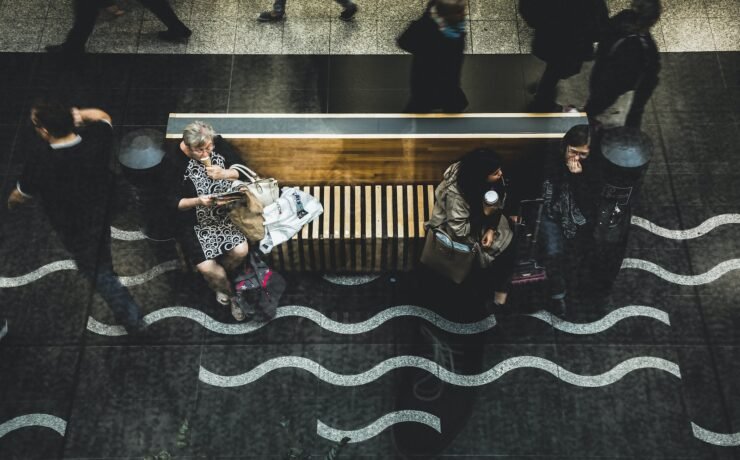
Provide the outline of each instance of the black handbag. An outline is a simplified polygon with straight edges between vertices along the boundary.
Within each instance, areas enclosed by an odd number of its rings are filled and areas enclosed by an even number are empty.
[[[477,258],[478,244],[471,245],[454,241],[448,233],[439,228],[429,228],[427,234],[424,247],[421,256],[421,262],[440,274],[458,284],[462,283],[471,271],[474,262]]]

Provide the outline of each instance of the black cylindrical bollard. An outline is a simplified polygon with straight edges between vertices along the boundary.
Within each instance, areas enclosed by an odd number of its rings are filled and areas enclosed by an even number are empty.
[[[154,240],[166,240],[174,237],[175,227],[173,223],[175,218],[175,210],[168,208],[165,197],[166,191],[163,184],[163,178],[164,174],[162,160],[165,154],[162,148],[164,136],[161,132],[153,129],[140,129],[127,134],[122,141],[118,157],[124,176],[134,188],[136,204],[143,216],[141,231],[147,237]]]
[[[594,235],[597,241],[608,243],[624,242],[629,228],[633,207],[637,199],[640,186],[652,155],[652,143],[648,136],[637,128],[623,127],[604,130],[600,143],[600,150],[604,159],[601,173],[602,181],[602,186]]]

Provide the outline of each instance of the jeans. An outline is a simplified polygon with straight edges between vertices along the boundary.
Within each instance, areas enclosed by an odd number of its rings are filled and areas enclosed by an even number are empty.
[[[274,0],[273,11],[278,14],[284,14],[285,10],[286,0]],[[353,3],[351,0],[334,0],[344,8],[346,8]]]
[[[113,270],[111,265],[107,264],[103,264],[94,272],[88,269],[82,270],[79,272],[92,283],[94,288],[101,296],[105,301],[113,312],[117,321],[127,327],[134,327],[141,320],[142,315],[138,305],[126,287],[121,284],[120,280]]]
[[[544,261],[550,285],[550,290],[551,298],[556,299],[561,299],[565,297],[566,293],[566,284],[564,275],[565,265],[564,257],[565,255],[565,238],[559,223],[543,213],[540,225],[540,240],[544,249],[545,261]]]

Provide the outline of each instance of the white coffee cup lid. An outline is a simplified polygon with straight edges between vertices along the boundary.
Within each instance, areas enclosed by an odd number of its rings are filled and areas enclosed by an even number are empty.
[[[490,206],[495,204],[499,201],[499,196],[497,192],[493,190],[489,190],[491,191],[487,191],[484,195],[484,200],[486,204]]]

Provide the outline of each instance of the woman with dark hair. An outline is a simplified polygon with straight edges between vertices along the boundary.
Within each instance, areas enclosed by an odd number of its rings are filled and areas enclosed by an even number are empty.
[[[596,217],[596,208],[598,204],[599,181],[598,156],[591,155],[592,135],[589,125],[573,126],[563,137],[560,149],[548,158],[545,167],[545,178],[542,189],[544,201],[544,210],[541,225],[541,240],[544,246],[547,259],[546,266],[550,282],[551,296],[557,309],[564,313],[566,292],[563,257],[567,240],[581,239],[590,236]]]
[[[507,216],[509,208],[517,204],[508,192],[499,156],[492,150],[482,148],[471,151],[445,171],[442,181],[435,190],[435,203],[431,219],[426,224],[428,228],[436,228],[441,226],[457,241],[479,246],[480,250],[478,260],[480,267],[486,270],[492,282],[493,296],[486,301],[488,309],[503,306],[507,299],[509,283],[514,263],[513,231]]]

